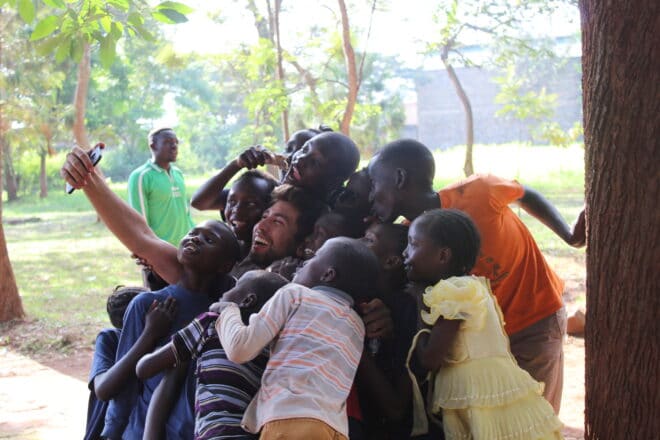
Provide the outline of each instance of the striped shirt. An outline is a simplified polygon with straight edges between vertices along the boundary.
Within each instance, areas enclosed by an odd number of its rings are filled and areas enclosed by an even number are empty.
[[[348,437],[348,424],[346,412],[346,402],[363,349],[364,327],[361,319],[353,309],[353,299],[345,292],[324,286],[316,287],[312,289],[293,283],[279,289],[258,314],[251,315],[248,327],[243,324],[238,307],[232,305],[223,310],[216,324],[219,336],[229,358],[239,363],[252,359],[266,346],[270,345],[271,355],[262,378],[261,387],[247,409],[242,423],[246,430],[257,433],[264,424],[274,420],[297,418],[313,418],[321,421]]]
[[[194,225],[190,215],[183,174],[179,168],[171,164],[169,172],[159,166],[151,159],[132,172],[128,181],[128,203],[145,218],[149,226],[158,237],[176,246]]]
[[[218,314],[208,312],[199,316],[186,327],[175,334],[173,338],[173,347],[176,358],[182,361],[197,360],[196,373],[197,382],[195,396],[195,440],[216,439],[230,439],[253,440],[258,437],[241,429],[241,420],[246,408],[259,388],[260,380],[268,359],[266,349],[253,360],[241,365],[229,361],[221,345],[214,327]]]

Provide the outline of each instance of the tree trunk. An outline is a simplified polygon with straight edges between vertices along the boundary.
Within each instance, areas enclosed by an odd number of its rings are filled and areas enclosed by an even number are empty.
[[[21,300],[9,257],[4,232],[2,220],[2,200],[3,186],[2,182],[4,139],[0,137],[0,169],[0,275],[0,322],[5,322],[14,319],[22,319],[25,315]],[[0,105],[0,126],[2,126],[2,109]]]
[[[86,103],[91,72],[91,51],[89,43],[85,43],[83,50],[83,54],[78,67],[78,71],[77,84],[74,97],[74,107],[75,115],[73,125],[73,132],[74,138],[77,144],[84,149],[88,149],[90,145],[87,135],[85,125]]]
[[[659,187],[658,157],[660,133],[660,90],[658,76],[660,61],[657,50],[657,37],[660,33],[657,0],[641,0],[634,2],[623,0],[581,0],[583,50],[584,135],[586,147],[586,198],[588,213],[587,265],[587,308],[585,346],[586,368],[585,430],[587,439],[656,439],[660,430],[660,396],[657,379],[660,333],[659,316],[660,304],[658,266],[660,259],[658,211]]]
[[[450,63],[449,63],[446,55],[442,56],[442,60],[447,72],[449,78],[464,109],[466,125],[466,150],[463,170],[466,176],[470,176],[474,173],[473,164],[473,152],[474,130],[473,115],[470,101],[461,84],[459,79]]]
[[[280,83],[281,86],[284,90],[284,75],[283,62],[282,49],[280,37],[280,24],[279,20],[282,0],[275,0],[275,5],[273,17],[274,32],[275,38],[274,44],[275,43],[277,54],[277,79]],[[283,140],[285,144],[289,138],[289,128],[288,124],[289,114],[286,107],[282,112],[281,116]]]
[[[13,164],[11,158],[11,147],[9,143],[5,138],[2,146],[3,150],[4,157],[3,164],[3,170],[5,179],[4,183],[8,201],[13,201],[18,199],[18,185],[17,178],[14,171]]]
[[[47,182],[46,169],[46,159],[47,151],[41,151],[40,154],[40,198],[46,198],[48,194]]]
[[[355,54],[351,41],[350,28],[348,14],[344,0],[338,0],[341,15],[342,33],[343,51],[346,65],[348,81],[348,90],[347,101],[343,117],[340,126],[340,131],[344,134],[350,136],[350,126],[356,103],[359,89],[359,82]]]

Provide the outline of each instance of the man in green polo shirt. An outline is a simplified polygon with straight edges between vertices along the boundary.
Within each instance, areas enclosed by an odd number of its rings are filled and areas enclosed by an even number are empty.
[[[152,156],[146,163],[132,172],[128,182],[128,192],[129,204],[144,216],[149,226],[158,237],[178,247],[180,241],[194,225],[190,216],[189,205],[186,195],[184,179],[181,170],[172,164],[177,159],[178,147],[178,139],[172,128],[160,128],[151,131],[148,136],[148,141]]]

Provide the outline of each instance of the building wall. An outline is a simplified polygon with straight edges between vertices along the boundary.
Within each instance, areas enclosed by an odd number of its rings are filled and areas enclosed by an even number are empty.
[[[465,143],[465,116],[464,111],[445,70],[419,72],[415,77],[415,84],[417,99],[417,139],[432,149],[444,148]],[[495,103],[495,97],[499,91],[499,85],[494,82],[495,72],[474,67],[460,67],[455,69],[458,77],[471,103],[474,120],[474,143],[502,143],[516,141],[532,141],[530,130],[534,123],[496,116],[495,112],[502,106]],[[539,79],[539,84],[545,85],[547,93],[554,93],[558,95],[554,118],[564,129],[571,128],[575,122],[582,120],[580,59],[572,58],[558,72]],[[411,128],[407,127],[406,133],[414,133]]]

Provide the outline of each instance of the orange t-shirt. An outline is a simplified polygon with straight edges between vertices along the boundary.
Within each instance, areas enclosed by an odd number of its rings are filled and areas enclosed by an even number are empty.
[[[453,208],[467,213],[476,224],[481,236],[481,250],[472,274],[484,276],[490,279],[492,290],[503,312],[506,332],[512,334],[523,329],[536,322],[551,315],[561,308],[564,283],[549,266],[535,242],[530,232],[508,205],[522,197],[525,189],[518,182],[506,180],[490,175],[473,175],[465,180],[449,186],[438,192],[442,208]]]

